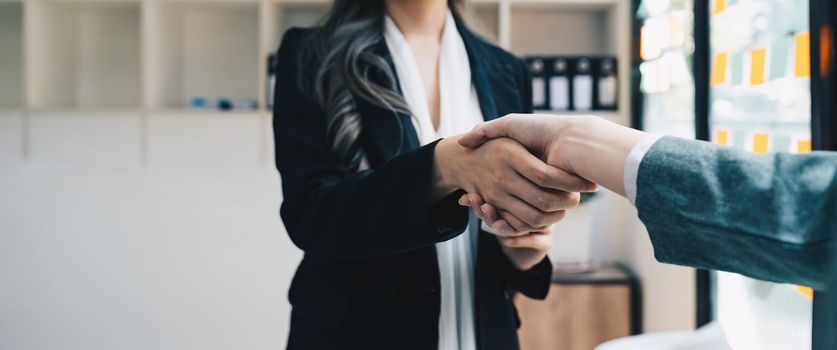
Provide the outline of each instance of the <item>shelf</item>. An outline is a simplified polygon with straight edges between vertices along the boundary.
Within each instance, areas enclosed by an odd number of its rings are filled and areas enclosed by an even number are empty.
[[[23,56],[22,52],[23,26],[23,19],[22,4],[14,2],[0,2],[0,49],[0,94],[0,107],[18,107],[23,105],[22,82],[23,84]]]
[[[139,164],[141,150],[141,123],[140,113],[132,112],[77,112],[64,111],[60,112],[44,112],[28,113],[29,157],[32,161],[59,164],[79,164],[87,166],[127,166]]]
[[[258,113],[243,113],[232,116],[215,112],[210,114],[179,112],[175,113],[150,115],[147,120],[148,139],[153,141],[149,143],[147,151],[148,164],[152,166],[197,167],[214,167],[226,169],[238,168],[262,164],[262,137],[265,115]]]
[[[140,8],[138,3],[118,2],[29,2],[27,9],[28,64],[31,79],[28,89],[31,107],[38,108],[77,107],[139,107],[140,67]]]
[[[599,7],[583,7],[561,6],[561,2],[545,1],[512,2],[510,18],[510,47],[512,52],[519,55],[597,55],[616,54],[615,40],[611,37],[613,22],[612,17],[615,10],[609,6]]]
[[[147,69],[150,70],[146,94],[146,105],[151,108],[185,108],[193,98],[205,98],[213,100],[220,98],[241,98],[258,100],[259,94],[259,67],[263,61],[259,55],[259,7],[258,3],[238,2],[171,2],[159,3],[149,3]]]
[[[49,108],[40,107],[36,108],[29,108],[28,112],[34,115],[40,114],[63,115],[80,115],[84,114],[89,115],[129,114],[138,114],[142,113],[142,109],[135,107],[51,107]]]
[[[149,113],[149,116],[154,117],[162,116],[167,117],[208,117],[231,118],[244,118],[253,116],[262,117],[271,117],[271,112],[262,109],[256,110],[232,110],[228,111],[191,109],[186,108],[178,109],[174,108],[172,109],[164,109],[154,110]]]
[[[618,111],[564,111],[542,110],[535,110],[534,113],[537,114],[546,114],[562,116],[583,116],[588,115],[597,116],[602,118],[616,123],[623,124],[622,117]]]
[[[520,8],[522,7],[535,8],[564,9],[587,10],[605,10],[617,6],[620,0],[509,0],[512,6]]]

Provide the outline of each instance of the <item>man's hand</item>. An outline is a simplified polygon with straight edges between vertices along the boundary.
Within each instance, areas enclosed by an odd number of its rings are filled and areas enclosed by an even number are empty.
[[[576,116],[512,114],[477,126],[470,132],[460,137],[459,143],[465,147],[476,148],[488,140],[504,137],[514,139],[548,164],[569,173],[603,186],[619,194],[624,194],[623,171],[625,160],[631,149],[648,134],[607,121],[601,118],[589,115]]]
[[[531,152],[549,164],[570,174],[592,181],[591,188],[580,191],[592,191],[596,189],[592,183],[598,183],[620,194],[624,194],[623,171],[625,159],[632,148],[646,135],[641,132],[615,124],[594,116],[523,115],[518,114],[506,116],[480,125],[459,139],[459,143],[466,147],[477,148],[489,140],[496,138],[511,138],[521,143]],[[515,220],[489,200],[487,203],[479,193],[470,193],[460,199],[460,204],[472,207],[476,216],[484,221],[488,225],[504,235],[519,235],[528,233],[515,223]]]
[[[492,139],[499,138],[511,138],[522,144],[531,152],[549,164],[566,171],[571,169],[567,163],[560,158],[559,143],[565,130],[571,125],[584,122],[584,117],[568,116],[542,115],[511,114],[495,120],[478,125],[470,132],[460,137],[459,144],[469,148],[475,148]]]

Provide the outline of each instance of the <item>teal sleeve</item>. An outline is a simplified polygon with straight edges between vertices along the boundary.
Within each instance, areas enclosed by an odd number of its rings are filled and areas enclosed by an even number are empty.
[[[819,152],[803,155],[780,153],[757,155],[704,142],[664,137],[651,148],[641,162],[637,182],[637,206],[640,218],[649,231],[657,259],[663,262],[733,272],[768,281],[801,284],[823,289],[827,280],[837,227],[837,152]]]

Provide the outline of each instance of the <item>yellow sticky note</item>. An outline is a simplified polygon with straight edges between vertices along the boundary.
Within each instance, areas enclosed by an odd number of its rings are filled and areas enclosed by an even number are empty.
[[[767,48],[759,48],[751,51],[751,63],[750,80],[750,84],[754,86],[761,85],[765,83],[765,78],[766,56]]]
[[[812,288],[803,286],[797,286],[797,288],[798,292],[810,299],[813,299],[814,295],[814,292]]]
[[[810,140],[798,140],[797,143],[797,152],[800,153],[808,153],[812,151],[812,141]]]
[[[715,55],[712,66],[712,72],[711,85],[716,86],[726,83],[727,70],[728,54],[724,52]]]
[[[754,133],[753,136],[753,152],[759,154],[763,154],[768,152],[769,148],[769,135],[766,133]]]
[[[728,130],[722,129],[718,129],[715,133],[715,143],[721,145],[728,145],[729,143],[729,134]]]
[[[712,15],[716,15],[722,12],[726,9],[726,0],[714,0],[714,4],[712,10]]]
[[[810,47],[810,32],[801,32],[794,35],[795,51],[794,75],[798,78],[811,76]]]

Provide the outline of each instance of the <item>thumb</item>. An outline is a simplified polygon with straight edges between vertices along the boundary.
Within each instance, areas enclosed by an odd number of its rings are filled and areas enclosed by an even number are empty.
[[[490,140],[503,137],[508,137],[508,133],[501,120],[494,120],[496,121],[487,122],[476,126],[469,132],[459,137],[458,141],[461,146],[468,148],[476,148],[480,146],[484,143]]]

